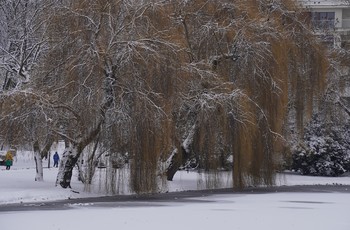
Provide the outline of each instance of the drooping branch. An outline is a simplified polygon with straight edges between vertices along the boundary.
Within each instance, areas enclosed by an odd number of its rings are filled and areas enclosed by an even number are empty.
[[[350,110],[345,104],[344,98],[343,100],[340,96],[338,101],[337,99],[337,102],[336,102],[348,115],[349,117],[350,115]]]

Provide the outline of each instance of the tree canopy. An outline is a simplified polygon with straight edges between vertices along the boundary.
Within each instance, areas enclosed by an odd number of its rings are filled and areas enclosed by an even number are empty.
[[[299,130],[303,127],[304,119],[312,114],[315,99],[323,93],[329,68],[328,51],[314,36],[303,13],[292,0],[277,1],[259,0],[180,0],[162,1],[158,0],[96,1],[77,0],[72,1],[46,1],[50,7],[26,8],[24,14],[45,18],[39,25],[27,20],[23,28],[36,28],[32,35],[18,40],[27,45],[27,58],[22,69],[16,70],[21,77],[24,70],[30,70],[30,77],[23,82],[14,77],[11,88],[5,79],[0,96],[0,136],[3,143],[9,145],[32,145],[37,141],[42,146],[50,140],[65,140],[67,145],[57,182],[63,187],[69,187],[72,169],[85,150],[92,160],[96,150],[114,157],[127,156],[130,167],[130,182],[135,192],[152,192],[157,190],[157,180],[165,175],[170,181],[181,165],[190,158],[196,158],[201,169],[218,171],[229,157],[233,158],[232,164],[234,187],[261,184],[273,184],[275,170],[286,143],[289,128],[288,122],[291,117]],[[0,64],[0,77],[8,79],[13,70],[9,63],[19,51],[9,47],[15,40],[9,34],[1,37]],[[2,11],[0,17],[8,20],[1,24],[12,31],[11,19]],[[7,1],[9,6],[0,1],[4,10],[16,1]],[[28,4],[32,1],[18,1]]]

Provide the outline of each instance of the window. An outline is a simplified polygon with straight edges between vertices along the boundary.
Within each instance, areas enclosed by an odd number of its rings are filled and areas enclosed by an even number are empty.
[[[313,12],[312,14],[312,18],[313,26],[317,29],[331,29],[335,27],[335,12]]]

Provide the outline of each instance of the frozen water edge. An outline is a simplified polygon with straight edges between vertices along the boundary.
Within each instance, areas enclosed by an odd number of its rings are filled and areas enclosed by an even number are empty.
[[[63,229],[67,230],[86,229],[138,229],[189,229],[198,228],[202,230],[219,228],[248,229],[270,230],[281,229],[285,230],[306,229],[327,230],[331,229],[344,230],[350,229],[350,222],[348,215],[350,208],[350,194],[340,193],[269,193],[265,194],[228,194],[197,198],[200,202],[193,201],[185,202],[168,202],[163,205],[126,206],[102,207],[89,202],[89,205],[76,205],[68,210],[21,212],[0,213],[0,217],[7,221],[9,225],[5,226],[5,230],[30,229],[42,230],[47,229]]]
[[[77,175],[73,176],[72,185],[73,189],[63,189],[59,187],[55,187],[55,182],[58,168],[44,168],[44,182],[34,182],[35,172],[34,163],[32,157],[32,153],[28,152],[22,152],[18,157],[10,171],[6,171],[3,166],[0,169],[0,204],[5,204],[31,202],[42,202],[80,198],[104,196],[105,192],[101,192],[101,182],[95,182],[91,187],[91,192],[84,192],[84,185],[77,180]],[[204,173],[200,173],[183,171],[179,171],[175,176],[173,181],[168,181],[161,191],[166,192],[184,191],[211,188],[216,185],[221,188],[232,188],[232,175],[228,172],[223,172],[220,174],[209,175]],[[276,177],[276,186],[306,185],[350,185],[350,178],[349,174],[342,177],[321,177],[303,176],[293,173],[279,173]],[[120,190],[120,194],[130,194],[127,185],[123,184],[123,188]],[[101,170],[97,170],[97,177],[99,180],[101,175],[106,174]],[[47,165],[46,160],[43,165]]]
[[[63,189],[54,186],[57,168],[44,169],[44,182],[34,182],[35,170],[29,161],[22,163],[18,162],[10,171],[0,169],[0,203],[6,209],[6,204],[24,203],[21,205],[29,205],[30,212],[17,211],[11,212],[0,212],[0,219],[11,223],[1,228],[5,230],[31,229],[42,230],[51,229],[55,230],[62,229],[68,230],[85,229],[113,229],[117,227],[123,229],[136,229],[140,228],[151,229],[186,229],[199,228],[203,230],[208,229],[233,227],[235,229],[284,230],[305,229],[330,230],[328,229],[350,230],[350,222],[348,215],[350,208],[350,193],[332,192],[314,192],[304,191],[295,193],[287,192],[278,193],[274,192],[264,193],[235,193],[184,198],[185,202],[179,201],[180,199],[167,200],[162,202],[155,202],[151,200],[141,200],[131,205],[129,200],[116,205],[112,203],[98,203],[94,201],[82,202],[74,198],[99,197],[100,193],[84,193],[82,184],[75,179],[72,183],[74,190],[80,193],[76,193],[68,189]],[[277,174],[276,183],[282,190],[284,186],[301,185],[331,185],[335,184],[350,185],[350,179],[349,175],[337,178],[301,176],[293,173]],[[182,171],[175,175],[174,181],[168,183],[168,192],[176,191],[196,190],[205,183],[206,175]],[[49,201],[64,200],[69,199],[73,203],[69,205],[49,211],[41,207]],[[224,181],[228,187],[230,183],[228,176]],[[35,202],[30,204],[25,202]]]
[[[2,185],[0,191],[0,204],[31,202],[42,202],[60,200],[79,198],[90,197],[104,196],[104,193],[99,192],[98,186],[92,189],[91,192],[84,192],[84,186],[81,182],[77,181],[76,177],[73,177],[72,185],[73,189],[64,189],[54,186],[57,173],[57,168],[44,168],[44,182],[34,182],[35,172],[35,168],[15,168],[9,171],[4,170],[0,170],[0,184]],[[276,182],[276,186],[306,185],[350,185],[350,177],[348,176],[334,178],[326,177],[319,177],[303,176],[295,174],[277,174]],[[173,181],[168,182],[166,190],[163,192],[170,192],[206,189],[206,184],[207,176],[204,174],[200,174],[193,172],[179,171],[175,176]],[[228,188],[232,187],[231,177],[226,173],[221,181],[221,188]],[[126,192],[120,194],[131,194]]]

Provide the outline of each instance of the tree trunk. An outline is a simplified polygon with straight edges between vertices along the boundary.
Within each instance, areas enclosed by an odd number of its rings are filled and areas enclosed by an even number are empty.
[[[47,157],[48,155],[49,149],[51,148],[53,141],[53,139],[51,135],[48,135],[43,149],[41,151],[40,147],[39,142],[40,141],[36,140],[33,145],[34,154],[34,158],[36,166],[36,172],[35,181],[43,181],[43,165],[42,161],[43,157]]]
[[[71,146],[65,148],[61,161],[60,160],[59,170],[56,181],[56,187],[58,184],[63,188],[71,188],[71,180],[74,166],[76,164],[80,154],[76,145]]]
[[[35,181],[43,181],[43,171],[42,156],[40,150],[38,141],[35,141],[33,145],[34,151],[34,158],[36,166],[36,172]]]
[[[86,178],[85,185],[91,184],[92,182],[93,177],[95,173],[96,168],[98,163],[98,159],[101,157],[102,153],[101,153],[96,157],[95,157],[97,149],[99,144],[100,137],[99,135],[96,142],[95,142],[93,150],[91,156],[89,156],[86,163],[85,163],[87,166]]]
[[[79,174],[78,175],[78,180],[85,184],[86,182],[86,180],[83,169],[82,158],[83,155],[81,153],[80,156],[78,160],[76,166],[77,164]]]
[[[50,166],[51,154],[52,153],[48,152],[48,158],[47,156],[48,162],[48,168],[52,167]]]
[[[183,142],[181,146],[180,152],[178,151],[173,154],[170,165],[166,171],[167,179],[168,181],[172,181],[174,176],[178,170],[181,165],[185,163],[190,157],[190,146],[191,146],[193,142],[193,138],[196,130],[196,125],[193,125],[190,131],[189,132],[187,137]]]
[[[172,181],[174,176],[178,170],[180,166],[184,164],[189,159],[190,155],[190,153],[186,151],[182,146],[179,154],[179,152],[176,152],[173,156],[171,160],[171,162],[166,172],[167,178],[168,181]]]

